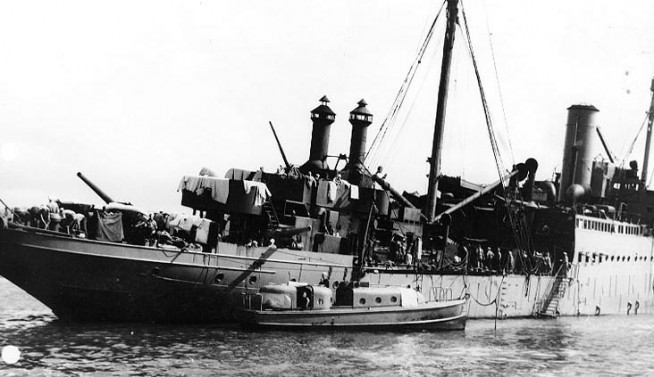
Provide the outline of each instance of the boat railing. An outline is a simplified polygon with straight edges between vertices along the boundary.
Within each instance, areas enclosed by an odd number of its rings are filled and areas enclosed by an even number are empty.
[[[242,293],[243,304],[243,308],[247,309],[248,310],[259,310],[259,311],[263,310],[263,295],[260,293]],[[253,308],[253,297],[256,298],[255,303],[258,307]]]
[[[430,291],[429,297],[429,301],[449,301],[453,300],[453,296],[452,289],[450,288],[436,287],[432,287]]]

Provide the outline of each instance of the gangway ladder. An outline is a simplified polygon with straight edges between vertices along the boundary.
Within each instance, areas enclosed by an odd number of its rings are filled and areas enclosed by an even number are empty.
[[[268,220],[268,229],[277,229],[279,225],[279,220],[273,205],[271,201],[268,200],[264,202],[262,207],[263,211],[267,214]]]
[[[550,284],[550,289],[545,291],[549,293],[544,301],[543,301],[537,314],[538,317],[544,317],[555,318],[559,316],[558,308],[560,299],[564,297],[567,285],[567,271],[562,264],[557,271],[555,278]]]

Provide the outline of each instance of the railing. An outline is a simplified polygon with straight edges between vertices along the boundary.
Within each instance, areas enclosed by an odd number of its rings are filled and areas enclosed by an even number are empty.
[[[263,297],[261,293],[242,293],[243,304],[243,308],[247,309],[248,310],[259,310],[259,311],[263,310]],[[253,308],[252,305],[252,298],[255,297],[259,298],[258,303],[258,309]]]
[[[429,297],[429,301],[449,301],[453,300],[452,290],[451,288],[433,287],[432,287],[430,291]]]

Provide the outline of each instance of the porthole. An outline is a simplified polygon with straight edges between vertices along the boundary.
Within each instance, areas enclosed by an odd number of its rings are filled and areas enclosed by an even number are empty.
[[[392,304],[393,303],[396,303],[397,301],[397,297],[395,296],[391,296],[390,300]]]
[[[611,261],[614,261],[615,257],[616,256],[611,256]]]
[[[340,283],[338,281],[334,281],[332,285],[332,286],[334,289],[338,288],[338,287]]]
[[[324,300],[321,298],[318,299],[318,304],[321,306],[325,305],[324,304]]]
[[[359,301],[359,302],[361,305],[365,305],[366,303],[366,302],[365,298],[361,298]]]
[[[218,273],[214,279],[215,283],[220,283],[224,278],[224,274],[222,273]]]
[[[251,284],[255,284],[257,281],[257,277],[255,276],[251,276],[249,280],[250,285]]]
[[[375,301],[377,304],[381,304],[382,303],[382,299],[379,297],[377,297],[376,296]]]
[[[627,261],[630,261],[630,257],[631,256],[627,257]]]

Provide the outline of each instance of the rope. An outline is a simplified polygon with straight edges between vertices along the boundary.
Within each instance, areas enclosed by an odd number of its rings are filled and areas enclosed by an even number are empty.
[[[497,293],[496,294],[495,298],[493,298],[490,302],[486,303],[483,303],[478,300],[472,293],[468,288],[468,284],[464,276],[463,278],[464,282],[464,287],[472,299],[479,305],[484,307],[499,303],[497,301],[499,294],[499,288],[500,290],[504,279],[504,276],[503,276]]]
[[[462,1],[461,6],[464,23],[464,28],[467,45],[472,61],[478,86],[490,141],[498,175],[502,180],[505,171],[504,164],[502,159],[494,129],[490,112],[477,62],[472,44],[466,13]],[[525,237],[524,231],[521,223],[516,221],[514,217],[508,199],[506,202],[507,212],[517,246],[522,249],[530,250],[529,247],[528,237]],[[501,180],[502,187],[505,193],[507,193],[505,181]]]
[[[408,72],[400,88],[392,105],[377,134],[373,140],[370,147],[365,156],[364,160],[373,159],[377,159],[381,145],[389,129],[393,128],[399,112],[406,98],[406,96],[416,74],[418,67],[421,63],[427,48],[432,38],[437,21],[445,5],[444,1],[431,25],[414,61],[410,67]]]
[[[490,32],[490,28],[488,20],[488,13],[484,11],[485,17],[487,30],[488,32],[488,36],[495,75],[500,101],[500,103],[503,115],[505,128],[507,133],[508,144],[511,155],[511,160],[515,163],[515,158],[512,145],[509,129],[507,117],[504,104],[502,92],[500,87],[500,83],[498,70],[494,52],[494,48],[492,40],[492,33]],[[485,2],[482,3],[485,9],[486,4]]]
[[[636,135],[631,143],[629,148],[625,154],[624,158],[622,160],[622,165],[624,165],[625,160],[627,160],[631,154],[640,134],[642,131],[648,119],[649,114],[646,114],[645,118],[644,118],[643,122],[637,132]]]

